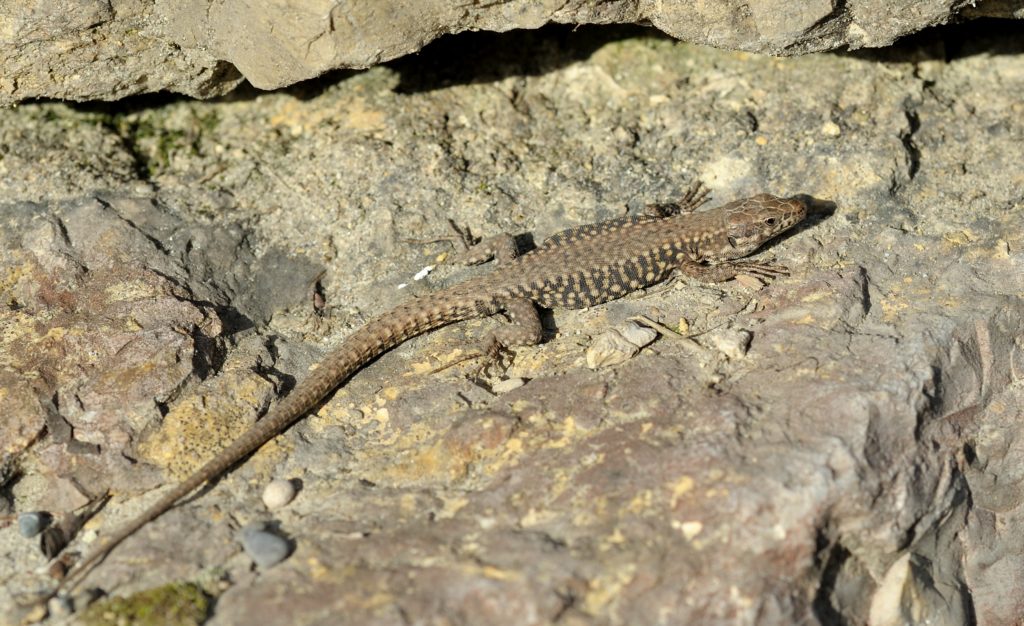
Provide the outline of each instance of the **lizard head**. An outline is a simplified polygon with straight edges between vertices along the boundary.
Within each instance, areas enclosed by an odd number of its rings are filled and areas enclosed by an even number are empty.
[[[798,197],[781,198],[767,194],[760,194],[755,196],[730,203],[721,208],[725,222],[723,231],[725,236],[718,250],[708,251],[705,257],[714,260],[726,260],[737,259],[749,255],[766,242],[802,221],[807,215],[807,203]]]

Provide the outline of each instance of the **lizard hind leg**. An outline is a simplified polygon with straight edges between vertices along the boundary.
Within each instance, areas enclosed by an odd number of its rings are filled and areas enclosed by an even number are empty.
[[[541,324],[541,317],[537,313],[537,306],[529,298],[511,298],[502,301],[501,305],[508,322],[488,333],[477,349],[459,363],[473,359],[483,359],[476,371],[477,377],[495,364],[506,366],[506,358],[513,355],[510,348],[521,345],[537,345],[544,336],[544,330]]]
[[[477,349],[454,361],[432,371],[434,373],[447,369],[455,365],[476,359],[482,359],[475,371],[475,375],[479,376],[495,364],[506,366],[506,358],[512,355],[510,347],[535,345],[541,342],[543,334],[541,321],[534,303],[526,298],[511,298],[500,302],[501,309],[509,322],[488,333]]]
[[[500,303],[509,322],[490,332],[480,346],[478,355],[484,359],[477,373],[486,371],[494,363],[505,365],[504,359],[511,354],[511,348],[519,346],[531,346],[540,343],[543,333],[541,321],[534,302],[527,298],[511,298]]]
[[[542,328],[541,321],[533,301],[527,298],[509,298],[501,303],[503,310],[510,323],[501,326],[490,333],[485,344],[485,354],[496,349],[505,349],[517,346],[529,346],[539,344],[542,338]]]

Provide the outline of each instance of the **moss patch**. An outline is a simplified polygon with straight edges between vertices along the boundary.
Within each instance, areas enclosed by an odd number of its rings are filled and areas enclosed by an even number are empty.
[[[175,583],[137,593],[126,598],[112,598],[95,603],[81,614],[82,622],[88,626],[128,625],[149,626],[189,626],[202,624],[208,618],[211,598],[195,583]]]

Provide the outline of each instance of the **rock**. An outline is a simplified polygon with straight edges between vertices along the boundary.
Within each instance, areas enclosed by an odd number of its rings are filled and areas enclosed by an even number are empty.
[[[752,338],[752,332],[742,329],[721,329],[708,333],[708,340],[715,348],[731,360],[738,360],[743,358],[748,352]]]
[[[28,512],[18,515],[18,528],[21,535],[26,538],[31,538],[42,532],[50,522],[51,518],[48,514],[40,512]]]
[[[587,366],[593,369],[615,365],[622,363],[636,355],[643,347],[653,342],[658,336],[657,331],[632,321],[627,321],[617,327],[609,329],[597,337],[588,348],[586,352]]]
[[[64,595],[59,595],[50,599],[47,603],[48,612],[50,617],[65,617],[69,616],[75,612],[75,604],[71,597]]]
[[[284,479],[276,479],[267,484],[262,495],[262,499],[268,510],[274,510],[283,507],[292,501],[296,494],[296,488],[292,481]]]
[[[491,390],[495,395],[500,395],[521,387],[526,383],[525,379],[517,377],[513,377],[496,382],[491,386]]]
[[[40,536],[39,549],[46,559],[51,559],[58,555],[68,543],[68,537],[59,526],[51,526],[44,529]]]
[[[466,31],[507,31],[538,28],[546,24],[648,24],[676,39],[725,48],[778,55],[884,46],[921,29],[973,15],[1021,16],[1009,8],[1000,11],[989,1],[981,12],[961,9],[945,0],[912,0],[894,8],[883,0],[852,0],[839,4],[825,0],[794,3],[783,0],[729,1],[710,4],[603,2],[598,9],[587,3],[550,5],[529,0],[516,0],[455,11],[447,0],[392,4],[387,12],[378,11],[378,0],[361,0],[343,3],[256,0],[158,2],[123,0],[114,5],[101,0],[83,0],[71,14],[57,4],[10,0],[0,21],[0,105],[40,98],[109,100],[163,90],[203,98],[226,94],[245,79],[260,89],[277,89],[340,68],[363,68],[415,52],[436,38]],[[456,40],[455,46],[474,46],[475,36]]]
[[[232,570],[230,590],[217,596],[215,622],[273,624],[314,623],[343,605],[350,623],[438,622],[452,615],[473,624],[551,623],[862,624],[911,616],[974,620],[981,626],[1019,622],[1024,563],[1024,455],[1022,198],[1024,49],[1021,37],[991,24],[932,30],[883,52],[775,58],[723,52],[620,31],[612,41],[557,29],[470,41],[501,42],[501,50],[432,47],[403,62],[306,84],[294,91],[204,103],[182,100],[103,109],[44,102],[0,110],[0,389],[3,497],[40,504],[57,476],[113,498],[95,522],[100,539],[153,501],[180,457],[196,464],[278,402],[360,323],[429,291],[490,270],[439,265],[423,282],[411,278],[449,245],[404,243],[443,235],[448,217],[489,234],[530,231],[536,238],[675,198],[698,176],[713,188],[712,206],[764,191],[815,197],[812,219],[755,257],[791,270],[755,293],[733,282],[709,285],[689,280],[593,308],[544,312],[545,343],[515,350],[514,372],[530,385],[496,397],[456,369],[430,374],[439,356],[476,345],[502,320],[472,320],[423,335],[383,355],[210,489],[202,489],[118,548],[87,579],[116,597],[206,575],[239,554],[225,518],[236,514],[249,488],[285,471],[309,476],[309,487],[283,512],[302,529],[303,558],[252,577]],[[581,366],[580,340],[654,307],[662,321],[684,317],[709,354],[696,357],[677,337],[608,370]],[[0,607],[52,585],[36,553],[13,528],[0,536],[10,575],[0,587]],[[75,439],[100,446],[97,455],[71,450],[45,430],[39,398],[50,398]],[[753,333],[737,360],[722,358],[707,335],[729,327]],[[310,292],[322,280],[322,307]],[[842,132],[821,132],[830,119]]]
[[[245,551],[259,568],[267,568],[277,564],[287,558],[292,550],[288,541],[276,534],[267,530],[264,524],[257,523],[246,526],[240,533],[240,541]]]

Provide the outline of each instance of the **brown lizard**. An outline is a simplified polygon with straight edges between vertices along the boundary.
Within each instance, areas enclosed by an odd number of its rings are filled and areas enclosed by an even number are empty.
[[[708,191],[698,184],[691,187],[680,203],[648,206],[644,214],[569,229],[553,235],[535,249],[518,257],[513,238],[506,235],[487,239],[468,251],[465,263],[479,263],[495,258],[501,263],[494,271],[406,303],[370,321],[352,333],[288,394],[269,410],[264,418],[184,481],[168,491],[139,516],[122,527],[76,565],[49,596],[73,587],[117,545],[203,484],[218,477],[317,406],[331,392],[371,360],[412,337],[458,321],[504,312],[511,322],[488,335],[483,353],[492,356],[504,348],[540,343],[542,330],[536,307],[583,308],[609,301],[662,281],[676,271],[705,281],[721,282],[742,273],[769,278],[788,273],[784,267],[739,260],[805,218],[808,206],[801,198],[783,198],[762,194],[698,213],[694,210],[706,201]]]

